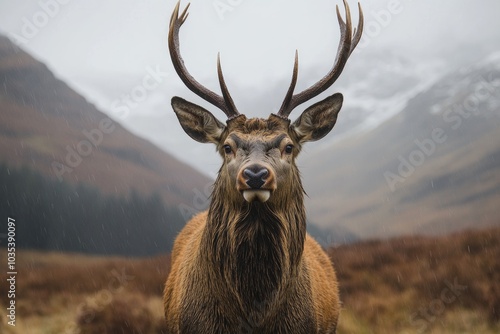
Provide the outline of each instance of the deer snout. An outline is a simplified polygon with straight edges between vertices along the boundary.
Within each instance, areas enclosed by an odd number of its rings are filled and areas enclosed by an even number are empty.
[[[246,178],[246,184],[252,189],[259,189],[264,185],[269,172],[267,168],[257,165],[253,165],[249,167],[244,169],[243,173]]]
[[[274,175],[270,169],[260,164],[253,164],[242,168],[238,176],[238,190],[241,191],[246,201],[251,202],[255,200],[262,202],[268,201],[272,191],[276,188]]]

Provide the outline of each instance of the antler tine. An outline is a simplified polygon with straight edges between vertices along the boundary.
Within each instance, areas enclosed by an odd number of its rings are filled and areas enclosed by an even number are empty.
[[[233,118],[238,116],[239,114],[236,109],[234,102],[231,97],[225,82],[221,66],[220,59],[220,53],[218,53],[217,60],[217,70],[218,74],[219,82],[223,96],[224,101],[226,102],[226,106],[231,110],[234,111],[230,114],[232,115],[227,115],[229,120]]]
[[[189,15],[188,10],[190,6],[190,3],[188,3],[185,8],[181,15],[180,16],[181,23],[180,24],[182,25],[184,23],[188,16]],[[178,3],[180,6],[180,1]]]
[[[277,115],[286,119],[288,116],[288,114],[285,115],[280,112],[283,110],[288,110],[296,84],[298,75],[298,50],[296,50],[295,54],[294,69],[293,67],[292,79],[288,90],[282,105],[280,109],[280,111]]]
[[[354,35],[349,54],[350,55],[354,50],[360,41],[363,30],[364,22],[364,17],[362,9],[360,4],[358,1],[358,16],[359,16],[358,20],[358,24],[357,28],[354,29]]]
[[[182,81],[189,89],[202,98],[220,109],[227,115],[228,119],[231,119],[239,115],[239,114],[230,95],[224,80],[220,63],[220,59],[218,56],[218,70],[219,82],[223,95],[221,96],[205,87],[196,80],[188,71],[180,54],[179,37],[179,32],[180,28],[187,18],[189,5],[184,9],[179,17],[179,13],[180,1],[179,1],[173,11],[170,23],[168,38],[169,51],[174,68]]]
[[[330,87],[338,78],[342,72],[349,57],[358,43],[361,37],[363,28],[363,16],[360,4],[358,2],[359,16],[358,26],[353,35],[352,30],[350,9],[348,3],[344,0],[344,4],[346,17],[346,21],[343,20],[337,5],[336,9],[341,35],[334,64],[330,71],[320,80],[315,84],[297,94],[293,93],[297,78],[297,54],[296,58],[292,80],[284,101],[277,115],[286,119],[294,108],[312,98],[318,95]]]

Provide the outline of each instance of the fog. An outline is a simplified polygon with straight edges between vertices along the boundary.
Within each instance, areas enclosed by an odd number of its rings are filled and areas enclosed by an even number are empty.
[[[0,31],[49,66],[53,72],[99,108],[133,132],[152,141],[177,157],[192,164],[207,174],[215,175],[220,159],[214,155],[213,149],[192,141],[182,131],[169,105],[171,96],[179,95],[208,108],[223,121],[224,115],[186,89],[178,78],[169,60],[166,40],[169,18],[176,1],[90,0],[27,0],[23,1],[4,1],[0,3]],[[220,51],[226,81],[240,111],[249,115],[264,117],[278,108],[285,94],[290,78],[295,50],[299,51],[299,80],[296,90],[303,89],[317,80],[329,70],[335,56],[339,35],[334,5],[342,6],[340,1],[267,1],[217,0],[192,2],[188,19],[181,29],[181,49],[188,69],[200,82],[217,92],[216,57]],[[481,59],[494,50],[500,50],[499,22],[500,2],[492,0],[478,2],[450,0],[440,1],[378,0],[361,2],[365,15],[365,33],[357,51],[353,54],[343,74],[351,81],[362,83],[365,78],[358,71],[353,79],[352,68],[370,63],[375,55],[397,55],[387,58],[387,66],[400,57],[410,61],[410,65],[432,63],[442,73]],[[130,101],[130,97],[152,74],[155,81],[154,88],[146,90],[147,95]],[[357,95],[346,93],[345,110],[353,109]],[[354,24],[358,21],[356,3],[350,1]],[[347,85],[339,84],[328,90],[329,94]],[[383,117],[376,113],[371,116],[382,121]]]

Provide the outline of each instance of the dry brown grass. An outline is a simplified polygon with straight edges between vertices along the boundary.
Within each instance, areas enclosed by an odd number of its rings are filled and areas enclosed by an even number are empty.
[[[500,329],[499,319],[500,289],[500,228],[482,231],[466,232],[446,237],[432,238],[401,238],[385,241],[370,241],[329,250],[339,277],[344,308],[341,317],[339,333],[498,333]],[[79,333],[131,333],[160,334],[164,328],[161,295],[170,264],[169,255],[140,259],[83,256],[74,254],[43,253],[18,250],[17,257],[18,274],[17,287],[18,325],[14,330],[0,321],[0,332],[29,334],[54,333],[74,334]],[[455,283],[462,287],[457,296],[445,292],[448,302],[443,302],[442,292]],[[2,309],[7,302],[6,288],[3,283],[0,288],[0,301]],[[0,255],[3,259],[6,253],[1,249]],[[4,273],[0,278],[6,280]]]
[[[385,241],[372,241],[350,246],[344,246],[328,250],[335,264],[341,285],[341,294],[345,309],[361,319],[375,333],[390,329],[396,332],[422,332],[431,331],[449,321],[460,320],[462,314],[468,314],[471,322],[478,321],[495,330],[500,329],[498,318],[500,299],[498,284],[500,279],[500,228],[476,232],[465,232],[446,237],[432,238],[401,238]],[[471,332],[474,327],[470,326],[464,332]]]
[[[102,257],[18,250],[16,259],[18,272],[16,285],[17,324],[16,328],[5,327],[6,333],[63,333],[67,334],[86,333],[97,333],[95,328],[109,330],[99,333],[159,333],[163,318],[160,300],[164,282],[170,267],[170,259],[169,255],[140,259],[130,259],[114,257]],[[6,287],[3,283],[0,287],[0,305],[7,305],[7,292]],[[88,324],[83,322],[82,314],[96,316]],[[0,274],[0,280],[6,280],[5,274]],[[2,248],[0,255],[4,259],[5,253]]]
[[[150,258],[136,259],[130,259],[118,257],[103,257],[74,254],[64,254],[52,252],[37,252],[17,250],[17,268],[19,273],[17,286],[22,298],[27,298],[57,294],[64,292],[76,295],[93,293],[104,288],[112,290],[124,287],[128,290],[138,292],[148,296],[162,294],[164,279],[169,271],[171,258],[167,255]],[[6,295],[6,285],[1,285],[0,290],[0,300],[5,301]],[[0,254],[5,257],[3,249]]]
[[[109,301],[101,305],[97,303],[81,308],[76,321],[81,334],[104,334],[125,333],[138,334],[155,332],[156,324],[160,320],[154,319],[152,312],[149,310],[146,298],[143,294],[133,293],[123,294],[111,295]]]

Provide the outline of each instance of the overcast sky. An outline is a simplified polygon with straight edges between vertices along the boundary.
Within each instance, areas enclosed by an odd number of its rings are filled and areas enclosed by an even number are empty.
[[[197,152],[213,153],[213,149],[192,142],[180,129],[169,105],[170,96],[177,95],[207,106],[184,87],[173,70],[168,57],[166,38],[169,18],[176,1],[170,0],[5,0],[0,2],[0,31],[47,65],[60,78],[64,80],[98,107],[132,131],[151,140],[183,160],[193,163],[192,152],[186,154],[186,146]],[[181,31],[181,49],[188,69],[201,82],[219,93],[216,75],[216,55],[220,51],[227,83],[240,111],[254,115],[265,116],[281,105],[291,73],[295,49],[299,49],[300,73],[313,68],[326,73],[335,55],[339,35],[334,6],[342,2],[327,0],[260,0],[192,1],[189,16]],[[371,0],[361,2],[365,13],[365,34],[356,54],[351,56],[361,62],[375,52],[389,49],[408,58],[422,60],[461,58],[465,54],[477,57],[500,48],[500,0],[462,0],[419,1],[413,0]],[[127,102],[126,98],[153,73],[157,84],[142,98]],[[278,84],[284,93],[279,96],[266,96],[266,92],[274,91]],[[217,169],[218,157],[209,160],[211,174]],[[271,99],[263,105],[255,102],[259,110],[252,109],[253,103],[264,97]],[[356,3],[349,0],[355,24],[357,20]],[[297,90],[311,84],[302,80],[300,75]],[[223,114],[212,108],[217,117],[223,120]]]

